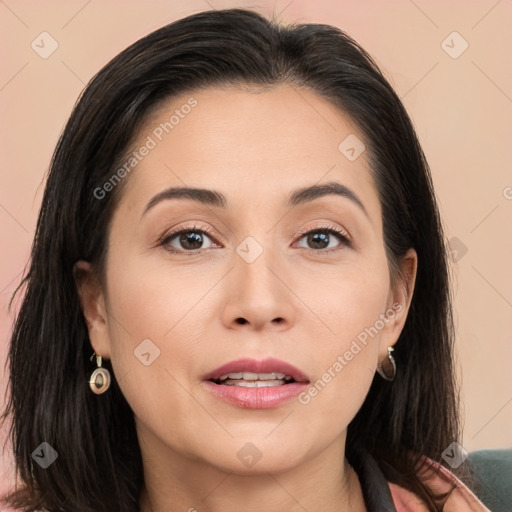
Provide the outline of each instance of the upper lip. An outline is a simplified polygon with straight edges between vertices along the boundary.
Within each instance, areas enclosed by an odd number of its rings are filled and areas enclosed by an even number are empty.
[[[214,380],[218,379],[222,376],[231,373],[247,372],[258,373],[282,373],[293,378],[296,382],[310,382],[305,374],[291,364],[281,360],[273,358],[269,358],[259,361],[254,359],[242,358],[225,364],[203,376],[203,380]]]

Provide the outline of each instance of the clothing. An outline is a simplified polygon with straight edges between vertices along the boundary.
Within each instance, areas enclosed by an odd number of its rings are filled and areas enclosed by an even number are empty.
[[[350,461],[359,478],[368,512],[428,512],[427,506],[416,495],[404,488],[387,481],[382,470],[373,456],[366,452],[360,451],[354,460]],[[451,493],[444,506],[444,512],[492,512],[471,490],[444,467],[425,457],[425,466],[418,475],[421,481],[436,493],[448,492],[455,483],[456,487]],[[512,511],[512,507],[499,509]]]
[[[498,450],[484,449],[469,453],[469,459],[473,467],[479,478],[481,487],[477,493],[480,498],[492,512],[512,512],[512,449],[502,449]]]

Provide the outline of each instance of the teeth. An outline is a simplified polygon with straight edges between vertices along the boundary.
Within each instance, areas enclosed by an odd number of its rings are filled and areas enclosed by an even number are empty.
[[[238,381],[232,380],[228,380],[223,384],[230,386],[250,387],[255,388],[277,386],[283,385],[285,384],[284,380],[237,380]]]
[[[281,373],[264,373],[242,372],[238,372],[236,373],[231,373],[221,376],[218,380],[222,381],[228,379],[238,380],[253,381],[259,380],[259,381],[282,380],[292,380],[292,377],[286,375]]]
[[[243,373],[241,372],[239,373],[232,373],[224,375],[219,378],[219,380],[224,380],[228,378],[237,379],[242,379],[243,377]]]

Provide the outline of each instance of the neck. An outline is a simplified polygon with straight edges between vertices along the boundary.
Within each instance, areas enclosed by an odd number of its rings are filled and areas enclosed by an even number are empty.
[[[144,469],[145,486],[140,496],[140,512],[239,512],[259,512],[264,505],[266,512],[317,510],[325,512],[366,512],[361,487],[357,475],[344,456],[344,439],[338,438],[319,454],[288,470],[277,472],[268,471],[247,475],[223,470],[204,461],[192,460],[166,448],[145,443],[141,447]]]

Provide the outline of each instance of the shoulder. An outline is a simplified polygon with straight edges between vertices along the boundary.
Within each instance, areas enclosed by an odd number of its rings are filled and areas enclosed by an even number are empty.
[[[510,512],[512,505],[512,448],[510,449],[489,449],[474,451],[469,454],[470,465],[476,474],[480,487],[474,490],[475,493],[483,503],[494,512]]]

